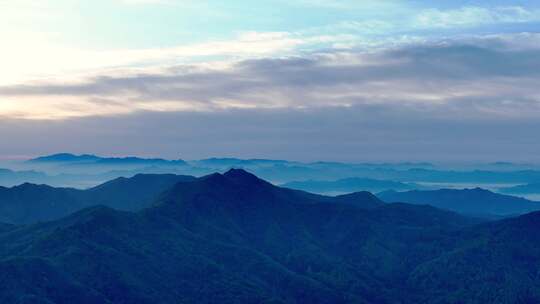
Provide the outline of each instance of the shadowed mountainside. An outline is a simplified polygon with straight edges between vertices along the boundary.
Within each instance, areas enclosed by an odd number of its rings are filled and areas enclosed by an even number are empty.
[[[463,303],[466,298],[466,303],[508,303],[529,304],[540,303],[540,240],[540,234],[537,233],[540,228],[540,212],[535,212],[522,216],[484,224],[464,229],[453,237],[454,241],[453,248],[433,259],[418,266],[410,275],[406,284],[415,288],[411,290],[422,294],[420,298],[423,303]]]
[[[128,211],[137,211],[150,206],[157,196],[179,182],[193,181],[196,177],[168,174],[139,174],[129,178],[120,177],[90,189],[82,190],[67,188],[57,188],[44,185],[39,185],[27,183],[9,188],[0,187],[0,222],[16,224],[28,224],[37,222],[57,219],[84,208],[97,205],[107,206],[116,209]],[[284,190],[294,194],[303,200],[308,199],[323,202],[338,202],[355,204],[354,203],[362,200],[366,206],[372,207],[383,203],[371,193],[363,192],[355,193],[333,197],[322,196],[294,190]]]
[[[540,240],[536,232],[540,226],[540,213],[529,214],[515,219],[486,223],[428,206],[401,204],[384,204],[368,193],[358,193],[336,199],[278,187],[242,170],[231,170],[224,174],[214,174],[190,181],[178,183],[158,197],[152,207],[133,213],[100,206],[89,208],[55,221],[20,227],[6,226],[0,233],[0,301],[6,303],[151,303],[462,303],[465,298],[470,303],[537,303],[540,299],[540,277]]]
[[[92,207],[57,221],[8,230],[0,235],[1,273],[0,282],[9,288],[0,293],[0,300],[9,302],[37,298],[56,303],[79,302],[182,303],[288,303],[299,302],[322,303],[384,303],[393,296],[392,287],[421,260],[428,258],[432,253],[424,248],[431,238],[450,234],[457,229],[469,225],[475,221],[429,207],[397,204],[385,205],[368,193],[359,193],[338,198],[342,203],[327,197],[276,187],[242,170],[232,170],[223,175],[215,174],[189,182],[178,183],[158,199],[154,207],[135,213],[117,211],[104,207]],[[36,271],[46,275],[36,277],[31,274]],[[68,293],[51,292],[60,289]]]
[[[67,188],[56,188],[45,185],[37,185],[27,183],[10,188],[0,187],[0,222],[4,222],[16,224],[25,224],[57,219],[84,208],[95,205],[103,205],[122,210],[136,211],[149,206],[157,195],[179,182],[190,181],[196,178],[189,176],[181,176],[169,174],[155,175],[140,174],[130,178],[119,178],[87,190],[82,190]]]

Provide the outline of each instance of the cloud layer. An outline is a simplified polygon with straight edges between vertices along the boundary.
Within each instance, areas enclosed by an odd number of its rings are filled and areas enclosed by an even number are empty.
[[[374,52],[352,49],[332,50],[300,56],[243,60],[221,66],[191,65],[174,66],[151,73],[140,73],[117,76],[102,75],[76,83],[49,83],[0,87],[0,96],[9,102],[0,112],[9,117],[51,119],[85,116],[126,114],[141,111],[216,111],[236,109],[303,109],[327,107],[358,107],[375,105],[390,107],[409,107],[436,115],[455,115],[477,117],[488,115],[508,118],[526,116],[538,117],[540,99],[537,84],[540,79],[540,49],[529,43],[533,40],[540,41],[539,35],[532,34],[459,39],[407,44]],[[10,113],[9,100],[13,106]],[[20,107],[21,102],[29,108]]]

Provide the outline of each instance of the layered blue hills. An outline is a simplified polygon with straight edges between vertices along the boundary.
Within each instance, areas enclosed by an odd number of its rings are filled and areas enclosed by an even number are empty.
[[[223,174],[217,173],[198,178],[186,177],[178,180],[173,176],[140,176],[134,179],[115,180],[92,190],[105,196],[109,190],[112,199],[53,220],[23,225],[1,224],[0,232],[0,303],[352,303],[459,303],[460,299],[468,299],[468,303],[537,303],[540,299],[540,278],[536,275],[540,269],[540,240],[537,231],[540,227],[540,212],[513,218],[490,222],[425,205],[383,202],[369,192],[361,192],[337,197],[323,196],[276,186],[243,170],[234,169]],[[129,211],[104,205],[116,201],[122,201],[122,197],[141,198],[146,202]],[[144,191],[145,185],[152,185],[152,191]],[[117,191],[125,186],[128,192]]]

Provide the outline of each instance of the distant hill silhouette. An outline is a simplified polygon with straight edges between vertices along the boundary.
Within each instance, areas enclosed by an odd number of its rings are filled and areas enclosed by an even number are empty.
[[[475,215],[504,216],[522,214],[533,211],[540,210],[540,203],[517,197],[499,194],[479,188],[458,190],[456,189],[445,189],[429,191],[420,191],[416,190],[404,192],[388,191],[376,195],[385,202],[401,202],[413,204],[422,204],[434,206],[438,208],[450,210],[464,214]]]
[[[255,166],[262,166],[281,165],[285,165],[293,163],[285,160],[256,159],[250,159],[228,158],[209,158],[205,159],[194,161],[192,163],[199,166],[207,166],[213,168],[224,168],[239,167],[248,166],[246,167]]]
[[[152,165],[167,165],[171,164],[178,165],[186,165],[187,163],[181,159],[177,160],[168,160],[157,158],[122,157],[101,157],[99,156],[86,154],[82,155],[76,155],[68,153],[61,153],[35,158],[28,161],[30,163],[61,163],[81,165],[139,165],[143,164]]]
[[[338,193],[336,192],[346,193],[358,191],[362,191],[379,192],[391,190],[401,191],[404,190],[410,190],[420,188],[419,185],[383,180],[372,179],[368,178],[346,178],[333,181],[323,181],[317,180],[297,181],[289,182],[282,185],[284,187],[302,190],[315,193]]]
[[[491,184],[522,184],[540,181],[540,172],[537,166],[532,166],[513,164],[496,164],[478,165],[483,170],[476,170],[471,167],[455,170],[428,163],[376,163],[304,162],[270,159],[212,158],[197,160],[170,160],[158,158],[124,157],[105,157],[89,154],[77,155],[69,153],[60,153],[51,155],[38,157],[13,167],[18,170],[22,168],[33,168],[35,172],[3,172],[0,168],[0,185],[9,186],[16,185],[24,182],[43,183],[51,185],[75,187],[87,187],[120,176],[129,176],[141,173],[171,173],[185,175],[201,176],[216,172],[223,172],[231,168],[243,168],[274,183],[283,184],[295,181],[343,180],[332,185],[326,184],[318,184],[313,187],[299,184],[286,186],[304,190],[322,193],[321,188],[336,189],[324,193],[336,193],[366,190],[377,192],[392,189],[399,191],[424,188],[417,186],[426,183],[458,183],[476,185],[484,183]],[[407,188],[402,185],[369,184],[376,181],[353,181],[358,177],[374,180],[398,182],[412,187]]]
[[[46,180],[49,176],[43,173],[44,172],[39,172],[31,170],[20,171],[16,171],[8,169],[0,169],[0,184],[6,185],[10,185],[21,184],[27,182],[33,182],[42,180]]]
[[[44,156],[39,157],[29,160],[29,162],[95,162],[101,159],[100,157],[93,155],[86,154],[80,155],[76,155],[68,153],[60,153],[56,154]]]
[[[189,176],[181,176],[169,174],[158,175],[146,174],[142,174],[129,178],[119,178],[87,190],[82,190],[67,188],[56,188],[45,185],[38,185],[27,183],[10,188],[0,187],[0,222],[19,224],[26,224],[57,219],[66,216],[71,213],[93,205],[105,205],[116,209],[134,211],[139,210],[150,205],[156,196],[179,182],[190,181],[196,178]]]
[[[516,194],[540,194],[540,183],[530,183],[532,184],[518,185],[516,186],[499,189],[499,191],[503,193]]]

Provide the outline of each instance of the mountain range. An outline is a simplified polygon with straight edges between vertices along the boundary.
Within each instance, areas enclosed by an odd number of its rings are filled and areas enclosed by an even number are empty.
[[[424,204],[469,215],[478,216],[504,216],[517,215],[540,210],[540,202],[531,201],[523,198],[500,194],[479,188],[472,189],[451,189],[429,190],[425,191],[419,190],[415,190],[402,192],[392,191],[388,191],[377,194],[380,199],[386,202],[400,202],[412,204]]]
[[[516,194],[540,194],[540,183],[529,183],[531,184],[519,185],[511,187],[507,187],[499,189],[499,191],[503,193]]]
[[[179,182],[194,181],[196,177],[191,176],[168,174],[138,174],[130,178],[119,177],[92,188],[84,190],[27,183],[9,188],[0,187],[0,222],[15,224],[26,224],[57,219],[89,206],[102,205],[116,209],[128,211],[137,211],[149,206],[156,196]],[[465,189],[461,190],[415,191],[403,192],[387,191],[377,194],[385,202],[402,202],[414,204],[425,204],[469,215],[488,217],[504,216],[521,214],[539,209],[539,203],[511,196],[498,194],[483,189]],[[369,186],[408,187],[413,185],[385,181],[362,179],[346,179],[344,183],[322,182],[309,182],[295,186],[295,183],[283,185],[294,188],[303,188],[311,192],[324,193],[330,189],[336,190],[337,185],[343,185],[339,192],[353,192],[335,197],[311,194],[310,197],[323,201],[337,201],[346,202],[357,196],[367,196],[372,194],[355,190],[366,189],[360,185]],[[298,190],[297,193],[307,193]]]
[[[11,186],[25,182],[40,183],[62,187],[88,188],[120,176],[133,176],[137,174],[171,174],[201,176],[216,172],[224,172],[231,168],[243,168],[277,184],[283,184],[300,181],[337,181],[334,185],[319,185],[331,188],[345,189],[348,191],[332,191],[326,193],[334,193],[364,190],[378,192],[389,189],[400,190],[410,190],[394,184],[391,189],[385,186],[381,189],[364,187],[361,181],[378,180],[415,186],[411,189],[422,189],[436,187],[451,187],[455,184],[469,187],[484,186],[488,184],[497,184],[493,188],[506,187],[510,184],[519,184],[532,183],[540,180],[540,173],[537,166],[530,166],[511,164],[499,165],[495,164],[471,166],[461,168],[435,165],[428,163],[355,163],[329,162],[305,162],[265,159],[213,158],[197,160],[170,160],[158,158],[124,157],[106,157],[89,154],[77,155],[69,153],[60,153],[36,158],[27,161],[6,163],[7,169],[0,169],[0,185]],[[289,186],[311,191],[316,189],[303,183]],[[344,185],[355,181],[361,183],[353,187],[345,187]]]
[[[91,207],[54,221],[23,226],[0,225],[0,303],[341,303],[463,303],[464,299],[469,303],[538,303],[540,299],[540,236],[536,232],[540,226],[540,212],[500,221],[486,222],[431,207],[398,203],[385,204],[369,193],[359,193],[338,199],[277,187],[242,170],[231,170],[223,174],[216,174],[177,183],[156,197],[152,205],[137,212],[118,211],[104,206]]]
[[[401,191],[422,188],[420,185],[391,181],[366,178],[346,178],[333,181],[323,181],[317,180],[297,181],[289,182],[281,185],[284,187],[302,190],[315,193],[347,193],[360,191],[381,192],[390,190]]]
[[[177,184],[197,180],[192,176],[168,174],[139,174],[129,178],[120,177],[89,189],[83,190],[71,188],[60,188],[36,184],[26,183],[9,188],[0,187],[0,222],[15,224],[30,224],[43,221],[55,220],[90,206],[101,205],[119,210],[130,211],[138,211],[150,206],[157,196]],[[369,192],[359,192],[330,197],[291,190],[286,190],[298,195],[322,202],[328,202],[351,203],[357,201],[363,201],[366,207],[371,207],[383,203]]]
[[[156,196],[179,182],[194,181],[195,177],[191,176],[168,174],[139,174],[129,178],[120,177],[91,188],[84,190],[69,188],[60,188],[42,185],[27,183],[9,188],[0,187],[0,222],[15,224],[27,224],[58,219],[78,210],[95,205],[102,205],[115,209],[127,211],[137,211],[150,206]],[[469,215],[485,217],[496,217],[521,214],[540,209],[538,203],[515,197],[495,193],[480,189],[424,191],[400,192],[391,191],[379,193],[378,197],[387,202],[404,202],[414,204],[425,204]],[[365,198],[374,195],[362,191],[336,196],[328,196],[308,194],[318,200],[344,203],[359,200],[367,202]],[[383,181],[373,181],[377,185],[398,186],[402,184]],[[317,188],[315,182],[313,189],[307,188],[313,192],[324,193],[328,188]],[[378,200],[371,199],[372,206],[377,205]],[[358,190],[353,187],[352,189],[344,188],[340,190]],[[296,191],[306,196],[306,192]]]
[[[57,219],[84,208],[95,205],[102,205],[121,210],[136,211],[149,206],[157,195],[179,182],[195,180],[195,177],[169,174],[154,175],[140,174],[130,178],[117,178],[96,187],[85,190],[81,190],[70,188],[56,188],[45,185],[39,185],[27,183],[10,188],[0,187],[0,222],[16,224],[26,224]]]
[[[60,153],[51,155],[38,157],[27,161],[30,163],[61,163],[65,164],[88,165],[158,165],[186,165],[186,162],[180,159],[176,160],[167,160],[159,158],[150,158],[128,157],[102,157],[88,154],[78,155],[67,153]]]

